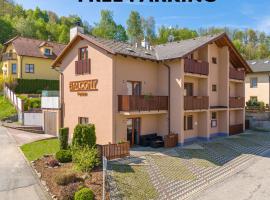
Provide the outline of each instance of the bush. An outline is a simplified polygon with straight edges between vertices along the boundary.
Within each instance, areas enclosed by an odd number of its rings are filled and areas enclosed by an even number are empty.
[[[35,79],[17,79],[17,84],[15,90],[16,93],[21,94],[25,93],[26,94],[40,94],[42,90],[59,90],[59,81],[57,80],[53,80]]]
[[[92,124],[84,125],[80,124],[75,127],[72,142],[72,146],[79,147],[87,147],[91,148],[95,146],[96,145],[96,141],[95,126]]]
[[[59,138],[60,150],[64,150],[68,149],[68,141],[69,129],[67,128],[61,128],[59,131]]]
[[[74,164],[75,162],[75,167],[79,170],[85,172],[90,172],[94,167],[99,165],[100,164],[100,160],[98,156],[98,150],[95,148],[84,147],[84,148],[77,149],[73,149],[73,155],[72,153],[73,159]]]
[[[72,154],[70,150],[61,150],[56,153],[56,158],[59,162],[64,163],[71,162],[72,160]]]
[[[92,190],[88,188],[83,188],[81,189],[75,193],[75,197],[74,200],[94,200],[94,194]]]
[[[29,107],[32,108],[41,108],[41,99],[39,98],[30,98],[29,101]]]
[[[77,177],[75,173],[71,172],[65,172],[67,173],[59,174],[55,177],[55,182],[59,185],[69,185],[67,184],[78,182],[80,179],[81,181],[81,179]]]
[[[82,187],[82,183],[78,182],[74,183],[73,183],[66,185],[68,186],[62,187],[61,186],[60,191],[59,200],[74,200],[74,196],[76,192],[77,191]]]

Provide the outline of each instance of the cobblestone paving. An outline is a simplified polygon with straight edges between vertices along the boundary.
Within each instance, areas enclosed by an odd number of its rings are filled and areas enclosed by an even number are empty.
[[[164,151],[154,153],[154,152],[139,158],[134,158],[116,161],[116,162],[124,164],[140,164],[145,165],[151,181],[158,193],[158,199],[163,200],[167,200],[186,199],[191,198],[193,194],[197,193],[208,187],[229,176],[236,173],[246,167],[253,159],[256,155],[260,155],[270,149],[270,133],[248,133],[242,135],[219,139],[209,142],[205,142],[197,143],[203,148],[199,149],[187,149],[178,147]]]

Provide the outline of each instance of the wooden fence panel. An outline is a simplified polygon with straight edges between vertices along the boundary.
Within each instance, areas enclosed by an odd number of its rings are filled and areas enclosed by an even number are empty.
[[[126,143],[116,144],[98,145],[98,151],[99,149],[100,156],[104,156],[105,157],[109,160],[120,158],[123,158],[130,155],[130,144],[128,142],[124,142]]]

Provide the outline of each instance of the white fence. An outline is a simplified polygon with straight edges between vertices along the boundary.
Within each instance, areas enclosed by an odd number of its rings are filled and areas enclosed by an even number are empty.
[[[46,109],[59,109],[60,107],[59,97],[41,97],[41,108]]]
[[[23,100],[16,96],[16,94],[10,89],[6,86],[4,88],[4,94],[16,108],[19,112],[22,112],[23,110]]]
[[[31,126],[43,126],[43,113],[41,112],[25,112],[24,114],[23,112],[24,118],[24,125]]]

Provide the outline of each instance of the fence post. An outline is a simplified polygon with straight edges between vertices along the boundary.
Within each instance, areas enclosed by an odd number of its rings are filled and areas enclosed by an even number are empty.
[[[103,192],[102,196],[102,200],[105,200],[106,198],[106,187],[105,189],[106,185],[106,176],[107,164],[107,160],[105,156],[102,156],[103,166],[103,189],[102,194]]]

